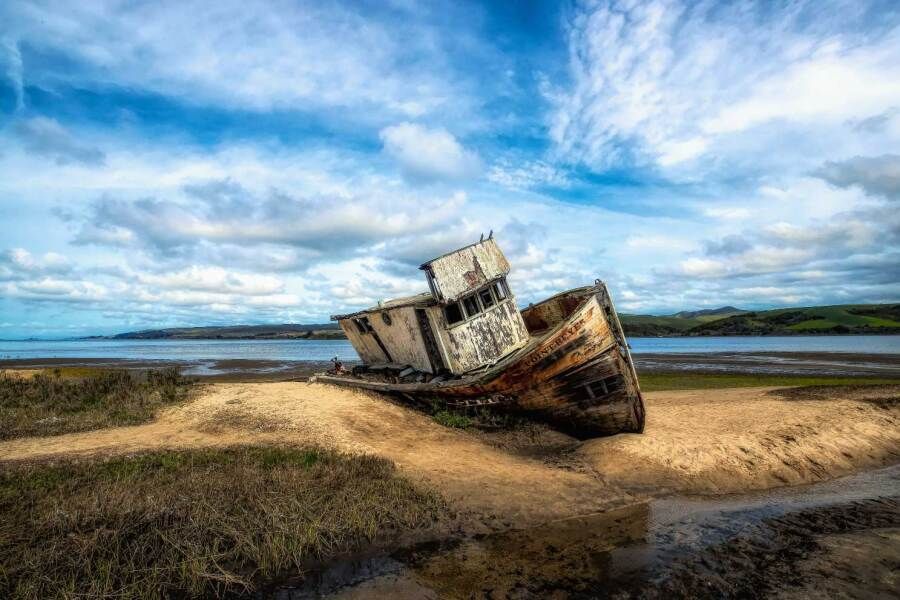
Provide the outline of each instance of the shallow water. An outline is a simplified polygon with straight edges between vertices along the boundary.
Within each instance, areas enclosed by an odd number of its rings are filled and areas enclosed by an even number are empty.
[[[664,597],[681,588],[670,582],[677,563],[689,571],[708,571],[712,578],[718,569],[740,578],[740,563],[756,552],[779,552],[778,543],[791,544],[798,534],[813,537],[829,528],[826,517],[818,526],[817,511],[827,512],[837,507],[848,510],[880,512],[879,518],[900,527],[894,499],[885,505],[877,498],[900,498],[900,465],[813,485],[714,497],[675,496],[660,498],[600,515],[562,521],[532,529],[422,545],[392,553],[339,562],[326,569],[308,575],[302,585],[274,590],[275,596],[284,600],[320,597],[343,598],[388,597],[422,598],[509,597],[632,597],[656,589]],[[737,553],[727,544],[740,537],[745,545]],[[730,583],[719,582],[720,588],[713,595],[728,593]],[[792,515],[803,515],[803,519],[792,521]]]
[[[347,340],[79,340],[57,341],[36,340],[32,341],[0,341],[0,359],[71,358],[108,358],[150,361],[251,360],[286,361],[326,361],[336,356],[345,361],[359,360],[357,355]],[[698,353],[733,352],[832,352],[878,354],[900,354],[900,336],[803,336],[781,337],[704,337],[682,338],[628,338],[633,352],[639,354]]]
[[[326,361],[336,356],[345,361],[358,360],[358,356],[347,340],[90,340],[48,341],[36,340],[32,341],[0,341],[0,359],[69,358],[102,358],[146,361],[258,360],[273,361]]]

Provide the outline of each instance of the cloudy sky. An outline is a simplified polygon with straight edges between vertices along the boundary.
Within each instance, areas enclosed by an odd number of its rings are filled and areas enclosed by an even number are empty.
[[[896,1],[688,2],[420,2],[342,3],[228,0],[31,2],[0,1],[0,338],[80,335],[165,326],[277,322],[323,322],[331,314],[425,289],[417,264],[493,230],[514,266],[511,283],[522,304],[601,277],[609,283],[620,311],[663,313],[728,304],[749,308],[900,300],[900,5]]]

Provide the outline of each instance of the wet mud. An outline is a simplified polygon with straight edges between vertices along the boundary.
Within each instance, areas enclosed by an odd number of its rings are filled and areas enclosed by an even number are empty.
[[[305,381],[312,375],[326,371],[334,366],[328,361],[290,361],[251,359],[203,360],[189,361],[116,359],[110,358],[41,358],[39,359],[14,359],[0,360],[0,369],[49,369],[63,367],[118,368],[136,370],[157,369],[169,367],[177,367],[182,369],[183,374],[211,382],[270,382],[300,380]],[[348,362],[344,364],[349,368],[358,363]]]
[[[880,354],[825,352],[711,352],[699,353],[632,354],[638,372],[679,372],[815,376],[835,376],[844,377],[857,376],[894,378],[900,376],[900,357],[896,354]]]
[[[815,485],[720,497],[670,496],[591,516],[559,521],[523,530],[426,543],[388,553],[345,560],[306,574],[303,579],[265,590],[263,596],[283,599],[396,597],[409,598],[799,598],[812,597],[895,598],[900,575],[900,465]]]

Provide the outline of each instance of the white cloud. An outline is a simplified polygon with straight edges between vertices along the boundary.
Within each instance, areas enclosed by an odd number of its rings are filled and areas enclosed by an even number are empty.
[[[34,117],[17,122],[14,127],[17,134],[27,150],[35,154],[53,158],[58,165],[62,165],[70,163],[80,163],[88,165],[101,165],[105,159],[104,153],[98,149],[79,142],[70,132],[54,119],[43,117]]]
[[[670,166],[693,159],[703,154],[709,146],[709,140],[699,137],[695,137],[685,140],[674,140],[662,142],[659,146],[658,163],[663,166]]]
[[[404,122],[381,129],[380,135],[386,153],[397,161],[405,175],[411,180],[445,180],[458,181],[474,177],[480,171],[480,161],[476,154],[465,149],[452,134],[441,128],[430,129],[418,124]]]
[[[492,165],[487,174],[487,179],[501,186],[512,189],[521,190],[543,186],[549,186],[561,188],[568,188],[572,182],[565,170],[549,162],[541,160],[533,161],[522,158],[514,159],[503,158]]]
[[[711,259],[693,258],[684,260],[680,264],[681,270],[684,274],[695,277],[707,278],[712,277],[719,277],[726,274],[727,268],[723,262]]]
[[[73,266],[70,260],[61,254],[50,252],[46,253],[41,256],[35,256],[27,250],[22,248],[14,248],[0,252],[0,281],[20,278],[26,276],[31,277],[49,275],[58,275],[70,272]]]
[[[222,0],[212,4],[199,0],[124,3],[113,0],[61,4],[49,2],[8,3],[0,13],[13,45],[17,40],[45,52],[60,52],[72,59],[65,69],[53,70],[40,81],[46,86],[62,80],[79,84],[111,81],[120,86],[152,91],[201,103],[257,110],[322,108],[343,109],[354,118],[365,120],[377,114],[418,116],[441,107],[448,111],[465,104],[452,77],[446,72],[444,55],[434,44],[433,26],[421,19],[413,6],[394,19],[372,19],[341,5],[300,2]],[[27,73],[31,80],[44,74]]]
[[[673,171],[696,161],[691,168],[705,172],[731,162],[745,162],[747,154],[768,152],[766,164],[780,158],[766,149],[778,143],[782,154],[791,157],[815,150],[820,158],[840,149],[822,145],[823,130],[850,131],[851,124],[900,106],[900,28],[888,13],[883,27],[871,27],[871,3],[840,0],[727,5],[661,0],[639,0],[632,2],[595,1],[579,3],[568,26],[571,88],[552,92],[547,98],[557,106],[551,120],[551,136],[563,158],[583,162],[597,170],[632,164],[654,164]],[[793,129],[791,138],[777,137],[784,124]],[[798,149],[785,151],[785,141]],[[825,135],[841,139],[841,133]]]
[[[728,220],[737,220],[746,219],[752,215],[752,211],[746,207],[738,206],[714,206],[710,207],[706,207],[701,209],[704,215],[717,219]]]
[[[279,293],[284,289],[284,283],[277,277],[259,274],[231,272],[221,267],[193,266],[178,272],[161,274],[139,274],[138,279],[147,286],[169,289],[218,292],[253,296],[268,295]]]
[[[831,46],[772,75],[754,85],[750,97],[730,105],[722,107],[715,116],[702,122],[701,129],[708,134],[721,134],[738,132],[775,119],[802,121],[820,125],[824,122],[838,122],[880,113],[889,109],[900,101],[900,31],[873,47],[865,46],[847,51],[839,45]]]
[[[108,290],[102,285],[89,281],[77,281],[47,277],[32,280],[7,283],[5,293],[9,297],[30,300],[49,300],[55,302],[75,302],[84,303],[102,301],[108,299]]]
[[[86,233],[80,233],[75,239],[82,242],[103,243],[104,237],[96,235],[97,230],[111,232],[110,238],[116,243],[125,230],[129,239],[135,239],[148,248],[163,254],[201,248],[206,244],[248,246],[272,244],[314,251],[321,258],[327,253],[339,254],[362,251],[388,239],[424,233],[454,221],[466,195],[459,193],[446,197],[430,197],[414,194],[385,197],[382,190],[373,190],[371,195],[346,198],[292,196],[275,188],[261,197],[241,188],[239,195],[229,198],[218,189],[217,182],[210,183],[201,196],[190,192],[165,199],[120,200],[107,197],[98,199],[85,219]]]
[[[852,186],[857,186],[869,193],[893,199],[900,199],[900,155],[892,154],[872,157],[857,156],[851,159],[839,162],[828,162],[816,171],[816,175],[834,185],[845,188]]]

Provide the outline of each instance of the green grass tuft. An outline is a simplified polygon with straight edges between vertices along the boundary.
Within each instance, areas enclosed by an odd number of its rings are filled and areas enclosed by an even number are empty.
[[[465,429],[472,427],[474,423],[473,419],[465,415],[445,410],[440,410],[431,416],[437,423],[447,427]]]

